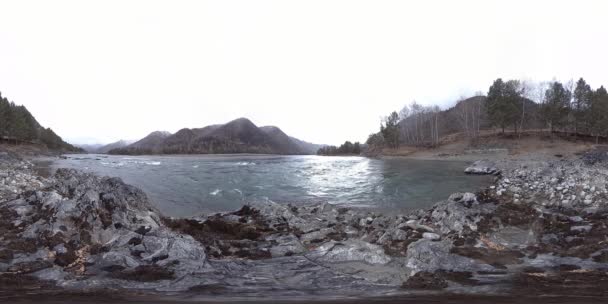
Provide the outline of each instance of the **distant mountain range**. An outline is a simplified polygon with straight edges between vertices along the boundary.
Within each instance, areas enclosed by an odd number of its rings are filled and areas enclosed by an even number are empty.
[[[314,154],[322,146],[303,141],[289,136],[277,127],[271,126],[258,127],[246,118],[240,118],[224,124],[207,126],[203,128],[196,128],[192,129],[184,128],[173,134],[162,131],[157,131],[152,133],[140,140],[124,147],[120,147],[109,150],[109,154],[139,155],[144,154],[217,154],[240,153],[297,155],[302,154]]]
[[[125,147],[133,143],[135,141],[120,140],[106,145],[100,144],[88,144],[76,145],[79,147],[85,150],[86,152],[91,153],[107,154],[109,151],[114,149],[121,148]]]

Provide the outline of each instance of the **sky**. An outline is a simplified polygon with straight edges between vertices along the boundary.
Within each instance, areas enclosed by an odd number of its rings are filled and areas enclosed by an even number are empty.
[[[276,125],[291,136],[316,143],[338,144],[347,140],[364,142],[368,135],[378,130],[381,118],[415,100],[420,104],[450,107],[460,97],[486,91],[494,79],[561,80],[583,77],[594,87],[608,84],[608,1],[358,1],[354,0],[202,1],[57,1],[0,0],[0,93],[16,103],[25,105],[44,127],[50,127],[70,143],[107,143],[122,139],[138,139],[155,130],[174,132],[185,127],[191,128],[226,122],[245,116],[259,126]]]

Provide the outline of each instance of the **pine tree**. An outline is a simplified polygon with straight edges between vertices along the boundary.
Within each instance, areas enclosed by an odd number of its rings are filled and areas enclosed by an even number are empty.
[[[381,125],[381,130],[380,130],[387,145],[392,148],[399,148],[399,130],[398,125],[399,121],[399,117],[398,113],[394,111],[386,118],[383,125]]]
[[[520,105],[523,101],[519,82],[515,80],[511,80],[505,83],[501,78],[498,78],[489,89],[486,104],[488,116],[492,125],[501,128],[503,133],[506,127],[511,126],[517,131],[517,125],[520,115]]]
[[[590,106],[591,99],[593,91],[583,78],[580,78],[577,82],[576,86],[573,93],[573,103],[572,108],[574,120],[574,126],[575,136],[580,132],[579,128],[580,126],[588,128],[589,124],[585,122],[585,117]]]
[[[561,83],[556,81],[552,83],[545,93],[545,101],[542,108],[542,114],[544,119],[549,126],[552,133],[557,128],[563,127],[566,123],[569,109],[570,93]]]
[[[598,144],[600,136],[605,136],[608,129],[608,93],[604,87],[602,86],[592,93],[590,97],[590,104],[589,108],[587,112],[586,119],[590,126],[590,132],[593,137],[594,135]]]

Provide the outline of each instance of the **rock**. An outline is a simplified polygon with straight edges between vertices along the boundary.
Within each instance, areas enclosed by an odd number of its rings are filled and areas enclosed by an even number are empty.
[[[447,288],[448,284],[446,280],[437,273],[429,272],[418,272],[409,278],[402,286],[403,288],[410,289],[435,290]]]
[[[578,223],[583,221],[583,218],[579,216],[573,216],[569,217],[569,220],[572,222]]]
[[[417,220],[409,220],[402,226],[408,227],[414,230],[424,231],[429,232],[434,232],[434,229],[428,226],[420,224]]]
[[[435,205],[430,215],[430,221],[440,228],[439,231],[443,234],[454,233],[461,234],[466,230],[477,231],[477,223],[481,220],[483,215],[492,213],[496,206],[487,204],[481,205],[477,202],[474,195],[469,193],[470,194],[453,194],[447,201],[441,202]]]
[[[469,258],[450,253],[453,246],[450,241],[446,240],[437,241],[433,241],[426,239],[421,239],[409,245],[406,258],[406,266],[409,272],[409,277],[419,272],[434,272],[438,270],[459,271],[467,271],[484,270],[489,271],[493,269],[491,266],[477,263]]]
[[[289,235],[285,236],[281,236],[275,239],[277,245],[270,248],[270,252],[273,257],[290,256],[296,254],[301,254],[305,252],[305,248],[297,237],[293,235]]]
[[[8,269],[20,273],[34,273],[42,279],[67,280],[66,273],[87,274],[90,278],[79,283],[96,285],[95,281],[101,279],[95,276],[109,274],[115,278],[146,281],[153,278],[172,279],[168,274],[176,273],[182,275],[205,271],[209,268],[204,247],[198,242],[188,235],[181,235],[164,226],[158,213],[141,190],[123,183],[119,178],[101,178],[73,170],[59,169],[44,191],[35,191],[22,198],[0,204],[0,214],[13,214],[21,223],[24,229],[13,231],[18,238],[34,238],[18,247],[28,251],[26,256],[20,255],[19,260],[15,256],[4,255],[14,260]],[[34,250],[24,245],[33,244]],[[7,240],[0,240],[0,247]],[[54,265],[53,270],[45,271]]]
[[[328,263],[343,262],[354,262],[352,261],[364,262],[370,264],[386,264],[391,261],[391,258],[385,254],[383,249],[380,246],[357,240],[350,240],[343,242],[337,242],[333,241],[323,244],[313,251],[306,255],[310,259],[320,262]]]
[[[577,232],[587,232],[591,231],[592,227],[592,225],[584,225],[582,226],[574,226],[570,227],[570,231]]]
[[[55,176],[37,181],[24,163],[7,171],[0,160],[0,269],[0,283],[6,285],[7,271],[20,278],[32,277],[78,291],[86,289],[178,291],[194,290],[230,293],[253,290],[298,292],[312,290],[321,294],[340,288],[340,292],[382,292],[400,286],[417,289],[459,288],[470,285],[472,291],[493,291],[510,285],[520,272],[551,276],[566,273],[576,282],[592,269],[603,269],[608,258],[608,246],[605,242],[608,197],[604,188],[606,172],[602,165],[591,166],[566,159],[543,162],[499,161],[494,165],[503,169],[494,186],[476,193],[454,193],[428,210],[417,210],[406,215],[384,214],[323,204],[303,204],[285,205],[267,201],[252,203],[236,211],[183,219],[162,218],[140,189],[126,185],[118,179],[102,178],[72,170],[59,170]],[[533,287],[556,286],[566,288],[561,279],[543,281]],[[529,275],[528,280],[542,278]]]
[[[21,273],[26,274],[52,267],[52,263],[48,261],[42,260],[36,260],[32,261],[26,262],[21,262],[14,264],[10,267],[9,267],[8,271],[17,273]]]
[[[430,240],[434,241],[442,239],[441,238],[441,236],[435,233],[427,232],[426,232],[422,235],[424,239]]]
[[[483,175],[492,174],[498,174],[501,172],[495,167],[495,163],[494,163],[490,161],[482,160],[478,160],[480,161],[476,161],[471,165],[463,171],[467,174],[479,174]]]

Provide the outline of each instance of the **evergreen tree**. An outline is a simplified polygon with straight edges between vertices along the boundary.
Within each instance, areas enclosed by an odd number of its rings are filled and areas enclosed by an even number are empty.
[[[379,133],[375,133],[370,135],[367,140],[366,143],[368,146],[368,151],[373,154],[378,153],[383,149],[386,143],[384,138],[381,132]]]
[[[552,83],[545,93],[545,101],[542,108],[542,116],[549,126],[552,133],[557,128],[563,127],[566,123],[569,110],[569,104],[571,97],[570,92],[564,88],[564,86],[558,81]]]
[[[576,86],[573,93],[573,104],[571,108],[573,112],[574,122],[574,129],[576,134],[580,131],[579,128],[581,125],[588,128],[589,124],[585,122],[585,117],[587,114],[590,104],[593,91],[583,78],[580,78],[577,82]]]
[[[381,128],[380,131],[387,145],[392,148],[398,148],[399,144],[399,130],[398,125],[399,121],[399,117],[398,113],[394,111],[384,120],[384,124],[381,124]]]
[[[1,92],[0,94],[0,136],[6,136],[8,133],[8,122],[9,107],[10,105],[8,101],[2,97]]]
[[[597,144],[600,136],[605,136],[608,129],[608,93],[604,87],[602,86],[592,93],[590,97],[590,104],[589,108],[587,112],[586,119],[589,124],[589,130],[592,136],[595,136]]]
[[[348,155],[353,154],[358,155],[361,153],[360,142],[355,142],[354,144],[349,141],[347,141],[339,147],[333,146],[329,146],[321,147],[317,152],[318,155]]]
[[[359,142],[355,142],[353,148],[353,154],[357,154],[358,155],[361,153],[361,149],[360,144]]]
[[[523,102],[522,94],[519,81],[511,80],[505,83],[501,78],[497,78],[489,89],[486,104],[486,108],[490,121],[493,126],[501,128],[503,133],[506,127],[511,126],[516,130],[520,115],[521,102]]]
[[[0,95],[0,136],[9,138],[18,142],[26,142],[41,143],[45,144],[48,148],[57,150],[80,151],[82,150],[65,142],[50,129],[43,129],[25,106],[18,106],[8,100]]]

